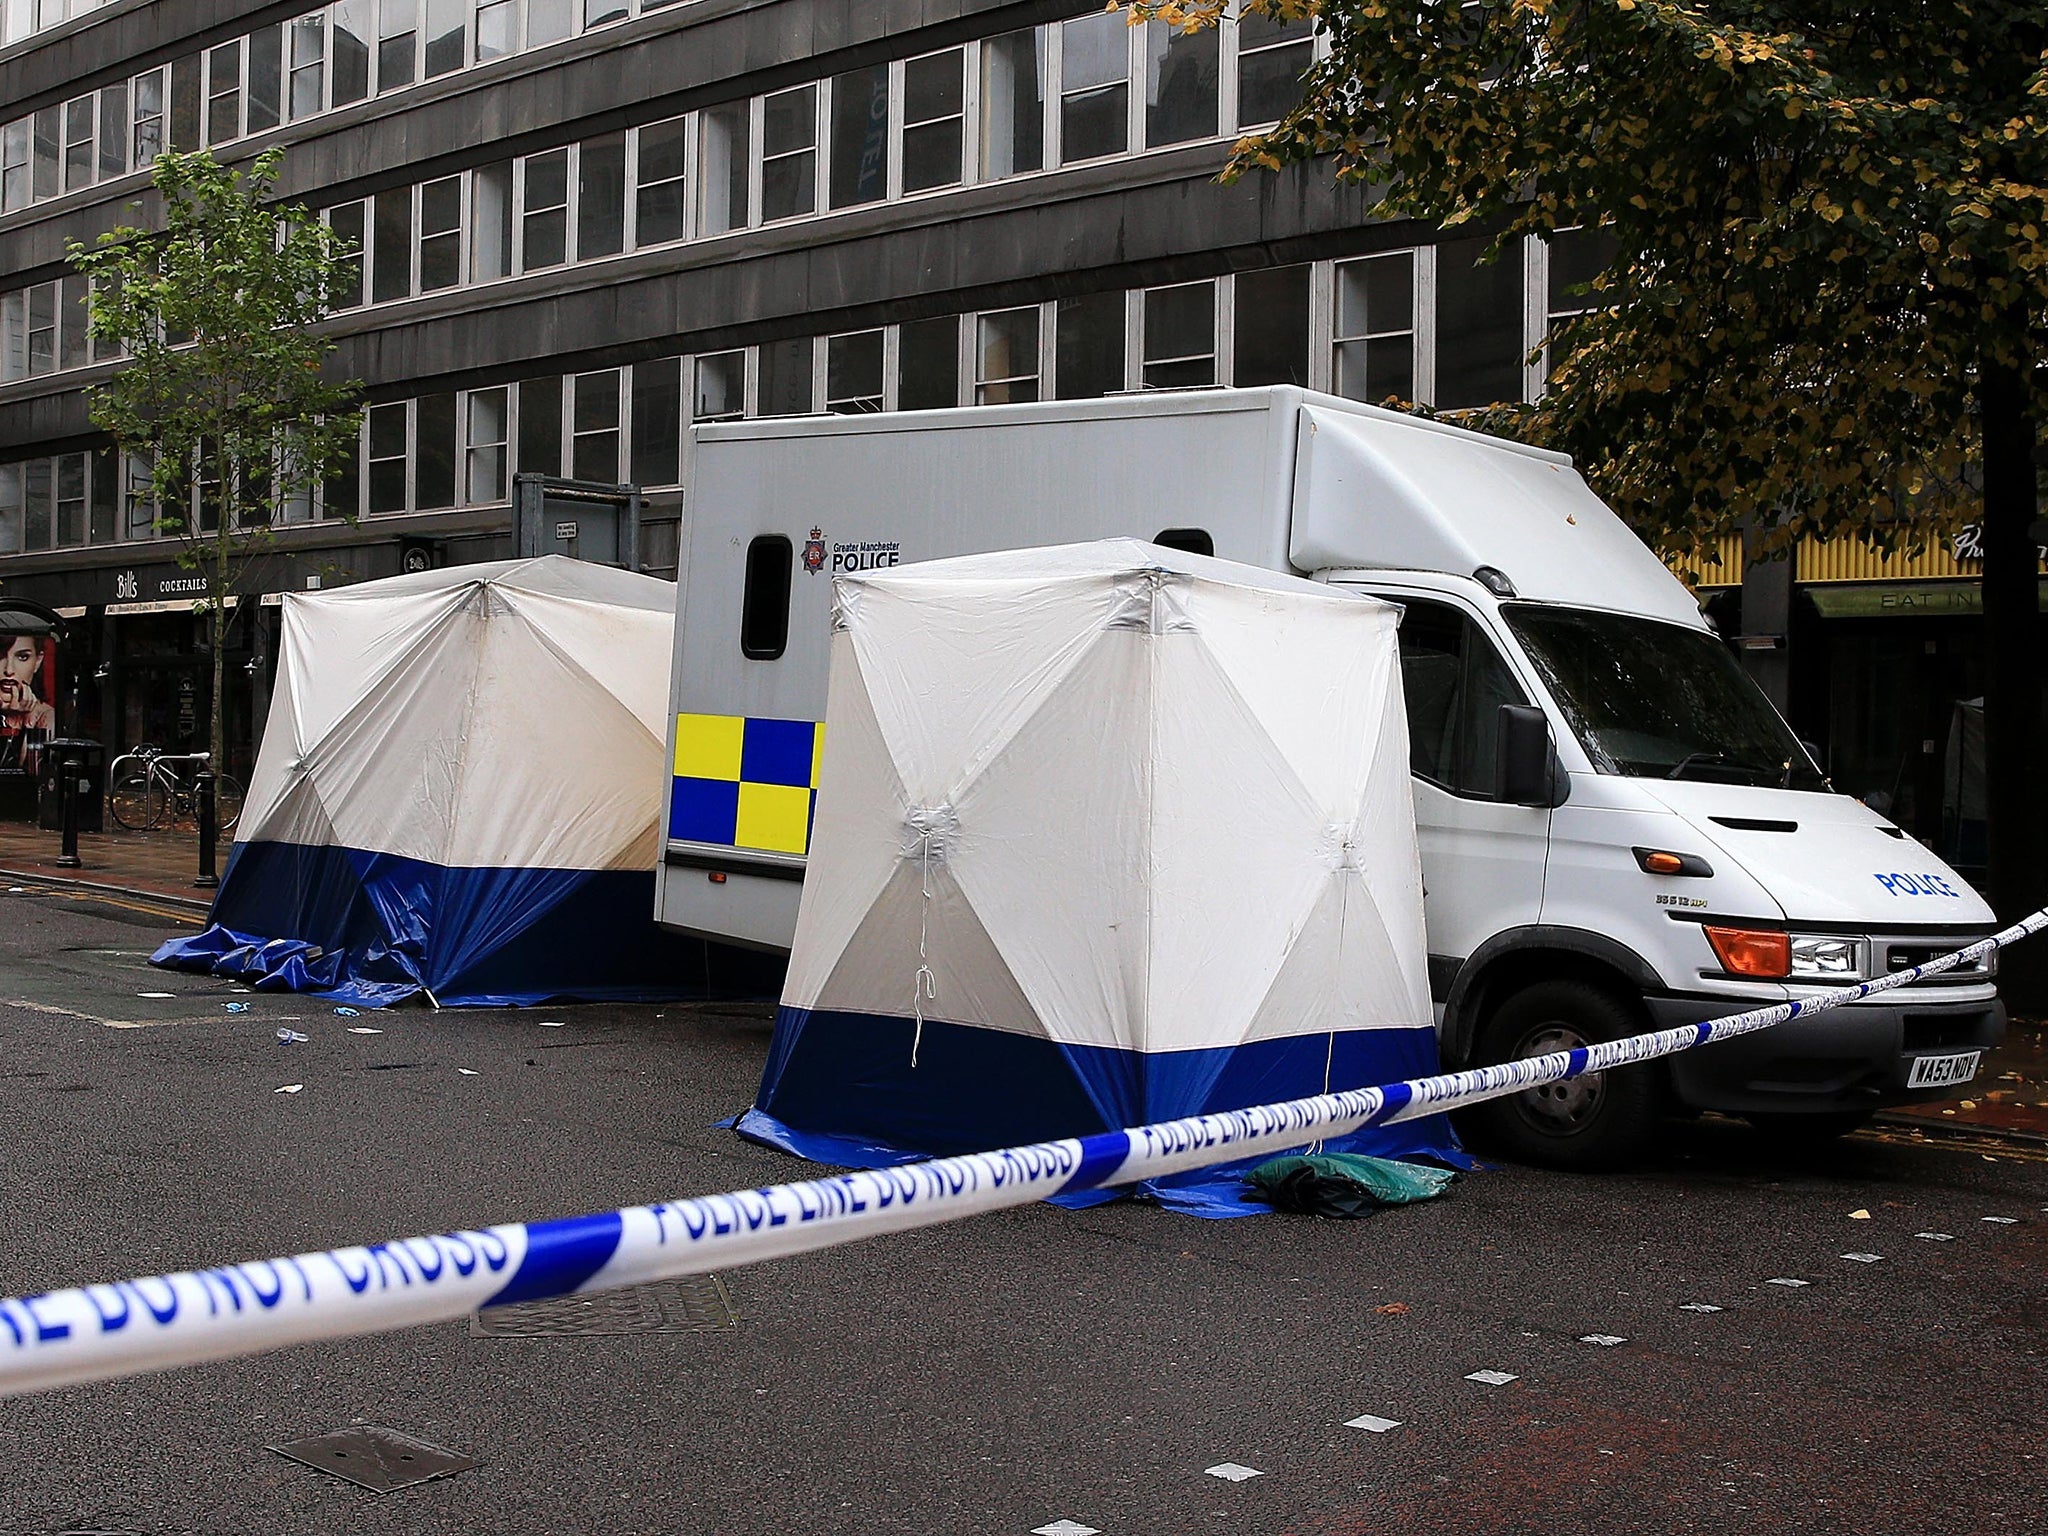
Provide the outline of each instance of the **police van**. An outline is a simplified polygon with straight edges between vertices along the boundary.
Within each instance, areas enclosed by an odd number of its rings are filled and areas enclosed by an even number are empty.
[[[656,919],[677,930],[765,948],[788,948],[795,924],[823,744],[833,577],[910,561],[1125,535],[1347,586],[1398,604],[1414,800],[1424,866],[1430,981],[1447,1065],[1488,1063],[1704,1019],[1903,968],[1994,931],[1993,913],[1962,879],[1881,814],[1839,793],[1704,620],[1693,596],[1590,490],[1564,456],[1340,399],[1277,386],[866,416],[767,419],[702,425],[691,433],[673,684],[672,763]],[[1871,1000],[1664,1061],[1545,1087],[1482,1108],[1474,1128],[1508,1154],[1564,1166],[1610,1165],[1639,1150],[1666,1109],[1731,1112],[1783,1136],[1839,1134],[1886,1105],[1953,1096],[2005,1028],[1989,958]]]

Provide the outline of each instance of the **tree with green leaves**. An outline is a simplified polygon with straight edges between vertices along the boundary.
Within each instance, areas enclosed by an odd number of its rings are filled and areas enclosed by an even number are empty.
[[[224,766],[224,654],[227,628],[251,565],[271,547],[271,521],[285,504],[306,500],[356,449],[360,386],[322,376],[334,345],[315,330],[350,276],[339,240],[305,207],[272,200],[283,151],[271,150],[240,171],[218,165],[209,153],[161,155],[152,171],[162,227],[120,227],[101,235],[92,248],[71,242],[67,257],[91,282],[89,333],[96,342],[120,348],[127,360],[87,397],[91,417],[128,462],[147,466],[157,532],[177,541],[179,565],[202,578],[213,660],[208,746],[216,766]]]
[[[1238,144],[1227,177],[1325,156],[1336,177],[1387,188],[1380,212],[1498,233],[1497,251],[1526,236],[1597,227],[1613,258],[1575,317],[1550,338],[1551,381],[1542,401],[1488,411],[1479,424],[1570,452],[1596,489],[1654,545],[1679,552],[1748,526],[1754,549],[1785,550],[1805,536],[1921,548],[1972,515],[1981,519],[1992,903],[2008,921],[2048,902],[2048,794],[2044,796],[2036,461],[2048,381],[2048,8],[2034,0],[1243,0],[1246,9],[1284,20],[1313,16],[1330,46],[1306,76],[1303,100],[1271,133]],[[1143,9],[1182,28],[1211,24],[1228,0],[1180,0]],[[2007,975],[2037,1008],[2048,985],[2048,957],[2014,952]]]

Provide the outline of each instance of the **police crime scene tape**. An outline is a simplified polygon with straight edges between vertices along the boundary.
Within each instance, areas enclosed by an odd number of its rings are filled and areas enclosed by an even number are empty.
[[[250,1355],[290,1345],[459,1319],[478,1309],[622,1287],[732,1267],[1029,1203],[1059,1193],[1111,1187],[1288,1149],[1755,1032],[1935,975],[2048,927],[2046,908],[1984,940],[1918,966],[1816,995],[1700,1023],[1498,1065],[1070,1139],[554,1220],[507,1224],[0,1299],[0,1397]]]

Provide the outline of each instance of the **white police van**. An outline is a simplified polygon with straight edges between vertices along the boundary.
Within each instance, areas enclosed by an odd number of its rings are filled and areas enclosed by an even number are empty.
[[[1129,535],[1350,586],[1403,605],[1401,640],[1434,997],[1447,1064],[1485,1063],[1711,1017],[1905,967],[1994,930],[1993,913],[1955,873],[1878,813],[1833,790],[1787,726],[1704,622],[1693,597],[1557,455],[1335,398],[1278,386],[872,416],[770,419],[705,425],[692,432],[673,688],[672,765],[656,918],[673,929],[786,949],[794,928],[821,743],[833,574],[978,551]],[[1510,1154],[1574,1167],[1612,1163],[1641,1147],[1664,1108],[1717,1109],[1785,1134],[1837,1134],[1888,1104],[1945,1097],[1970,1080],[2005,1026],[1988,961],[1856,1004],[1658,1063],[1557,1084],[1484,1107],[1475,1127]]]

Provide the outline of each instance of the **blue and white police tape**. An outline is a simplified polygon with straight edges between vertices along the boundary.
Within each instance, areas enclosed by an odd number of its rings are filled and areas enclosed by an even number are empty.
[[[576,1217],[419,1237],[0,1300],[0,1397],[463,1317],[474,1310],[717,1270],[1029,1203],[1057,1193],[1123,1185],[1221,1162],[1275,1153],[1371,1125],[1396,1122],[1757,1031],[1945,971],[2048,926],[2047,909],[1989,938],[1916,967],[1825,993],[1702,1023],[1500,1065],[1048,1143]]]

